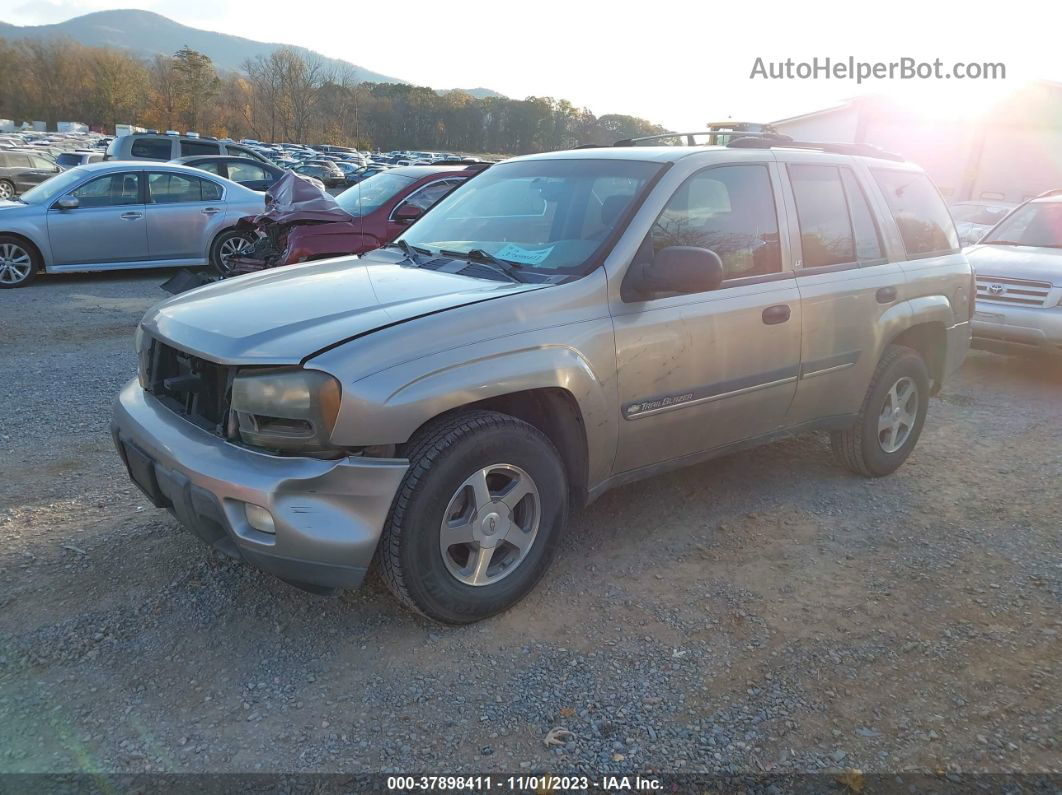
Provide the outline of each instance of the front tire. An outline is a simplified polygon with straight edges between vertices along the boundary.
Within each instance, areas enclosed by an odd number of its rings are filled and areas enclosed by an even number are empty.
[[[16,194],[16,190],[14,184],[8,180],[0,180],[0,200],[11,200],[15,198]]]
[[[18,238],[0,235],[0,288],[14,288],[26,286],[35,279],[41,264],[39,256],[34,248]]]
[[[397,494],[377,552],[378,568],[386,585],[404,605],[436,621],[451,624],[470,623],[509,609],[532,589],[551,562],[566,526],[569,498],[567,478],[560,457],[547,437],[528,423],[500,413],[477,410],[450,415],[426,426],[409,444],[410,468]]]
[[[892,344],[886,350],[875,371],[856,422],[849,430],[831,433],[831,445],[838,461],[856,473],[869,477],[880,477],[892,473],[907,459],[918,440],[926,417],[930,387],[929,375],[923,357],[913,349]]]
[[[227,264],[227,258],[236,256],[249,250],[253,243],[253,238],[249,233],[233,230],[229,230],[220,234],[213,242],[210,252],[210,263],[217,273],[223,277],[231,275],[231,269]]]

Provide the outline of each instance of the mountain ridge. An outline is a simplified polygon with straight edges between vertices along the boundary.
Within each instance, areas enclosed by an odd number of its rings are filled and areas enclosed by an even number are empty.
[[[65,38],[83,45],[119,48],[141,56],[171,55],[182,47],[188,46],[209,56],[219,70],[237,71],[246,60],[269,54],[278,47],[290,47],[304,56],[315,56],[327,65],[336,68],[351,69],[359,81],[378,83],[409,83],[409,81],[380,73],[342,59],[329,57],[308,48],[276,42],[263,42],[243,37],[186,26],[156,12],[134,9],[114,9],[88,13],[57,23],[44,25],[20,26],[0,21],[0,37],[16,40],[38,38],[48,39]],[[487,96],[504,96],[496,92],[482,87],[470,89],[444,89],[440,91],[460,90],[479,98]],[[134,47],[127,42],[138,42]]]

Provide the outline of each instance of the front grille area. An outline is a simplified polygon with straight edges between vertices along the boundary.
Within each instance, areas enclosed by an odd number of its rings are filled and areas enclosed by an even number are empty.
[[[147,390],[170,409],[211,432],[224,435],[231,394],[231,383],[236,368],[214,363],[186,353],[153,339],[146,363],[145,382]]]
[[[1048,294],[1051,289],[1051,284],[1044,282],[1017,279],[977,275],[977,299],[996,303],[1034,307],[1044,307]]]

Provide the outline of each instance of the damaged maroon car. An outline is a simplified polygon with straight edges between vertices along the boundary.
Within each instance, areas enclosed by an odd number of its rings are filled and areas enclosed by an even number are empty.
[[[368,252],[389,243],[432,206],[459,186],[488,167],[490,163],[468,162],[459,164],[401,167],[378,173],[332,198],[290,172],[281,178],[266,194],[267,211],[261,215],[240,220],[236,228],[256,234],[254,241],[235,255],[222,259],[223,277],[285,265]]]

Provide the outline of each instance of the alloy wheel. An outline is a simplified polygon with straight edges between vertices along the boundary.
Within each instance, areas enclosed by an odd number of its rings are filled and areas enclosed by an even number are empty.
[[[14,195],[13,187],[8,183],[4,181],[0,181],[0,200],[10,200]]]
[[[33,266],[32,258],[27,250],[13,243],[2,243],[0,247],[0,282],[11,285],[17,284],[25,280],[30,276]]]
[[[894,453],[902,447],[909,437],[918,417],[919,398],[917,385],[912,378],[906,376],[896,381],[886,395],[878,420],[878,440],[882,450],[887,453]]]
[[[222,263],[226,263],[228,259],[235,256],[239,256],[247,252],[251,247],[251,242],[246,238],[237,236],[233,236],[223,241],[219,249],[219,253]]]
[[[515,571],[525,559],[537,536],[541,513],[540,497],[536,484],[527,472],[511,464],[499,463],[480,469],[467,478],[455,491],[446,509],[440,529],[440,547],[444,562],[451,575],[464,584],[475,586],[492,585]]]

